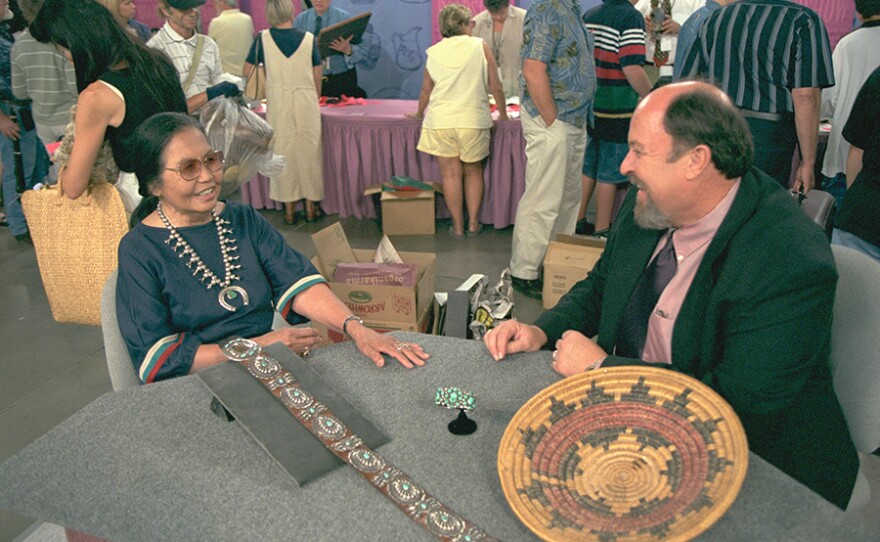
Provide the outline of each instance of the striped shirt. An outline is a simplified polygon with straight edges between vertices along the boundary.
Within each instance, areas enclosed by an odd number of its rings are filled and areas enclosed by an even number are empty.
[[[595,135],[599,140],[626,143],[631,118],[639,100],[638,94],[630,85],[623,71],[624,66],[641,66],[645,63],[646,39],[644,19],[628,0],[604,0],[603,4],[592,9],[584,15],[584,21],[589,31],[594,35],[595,43],[594,52],[597,80],[597,89],[594,101]]]
[[[16,42],[11,51],[12,92],[20,100],[32,99],[32,111],[35,122],[41,125],[57,127],[66,125],[71,120],[70,109],[76,103],[78,95],[74,67],[50,44],[39,43],[26,30]]]
[[[768,113],[792,113],[794,109],[790,90],[796,88],[825,88],[834,84],[830,45],[824,26],[816,13],[786,0],[741,0],[713,12],[706,21],[689,53],[682,71],[683,77],[700,76],[721,87],[739,108]]]
[[[188,89],[183,89],[187,99],[222,81],[221,77],[223,73],[219,49],[215,41],[207,36],[196,33],[189,39],[185,39],[179,34],[166,22],[158,33],[146,44],[150,47],[163,51],[171,60],[179,74],[181,85],[187,80],[197,45],[197,38],[205,40],[199,64],[191,84]]]

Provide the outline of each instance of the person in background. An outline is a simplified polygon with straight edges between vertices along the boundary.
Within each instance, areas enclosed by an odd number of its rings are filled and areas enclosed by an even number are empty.
[[[70,119],[70,110],[76,103],[78,94],[74,67],[56,49],[53,45],[39,42],[26,29],[18,39],[12,49],[12,91],[19,100],[32,100],[32,110],[38,136],[45,145],[60,140]],[[32,23],[43,4],[43,0],[19,0],[19,5],[26,20]],[[53,183],[57,176],[57,172],[50,171],[49,181]]]
[[[310,33],[292,27],[293,12],[290,0],[267,0],[266,15],[271,28],[259,34],[251,46],[244,64],[244,75],[248,76],[257,64],[264,63],[266,71],[267,111],[265,117],[274,130],[272,144],[274,153],[285,157],[285,167],[281,174],[270,178],[270,198],[284,203],[286,225],[292,225],[296,222],[294,204],[301,199],[305,201],[306,218],[310,223],[322,215],[319,204],[324,197],[323,162],[320,114],[318,100],[321,93],[322,67],[314,36]]]
[[[5,210],[5,220],[11,233],[17,241],[28,244],[32,242],[20,201],[18,175],[23,177],[25,188],[30,188],[43,181],[48,172],[49,162],[45,149],[37,136],[31,112],[30,100],[19,100],[12,94],[11,55],[14,39],[6,22],[13,17],[7,0],[0,0],[0,163],[2,163],[2,191]],[[21,154],[21,171],[17,171],[16,152]]]
[[[579,4],[563,0],[535,0],[530,5],[524,21],[521,119],[527,161],[525,175],[525,191],[519,202],[514,226],[510,267],[513,288],[526,297],[540,298],[542,294],[540,268],[551,239],[557,232],[572,233],[575,229],[582,190],[581,173],[586,142],[586,126],[596,84],[596,71],[592,55],[592,41],[582,21]]]
[[[515,6],[511,6],[509,0],[482,0],[486,10],[477,14],[474,18],[473,36],[481,38],[491,47],[492,54],[499,71],[505,96],[509,99],[520,94],[519,80],[522,69],[522,59],[520,52],[522,45],[523,24],[526,10]]]
[[[212,99],[218,96],[236,97],[242,93],[236,84],[223,80],[219,48],[212,38],[197,33],[200,6],[204,4],[206,0],[159,0],[159,9],[166,21],[162,28],[147,42],[148,46],[163,52],[170,58],[178,73],[179,81],[187,100],[188,111],[193,112]]]
[[[822,22],[813,11],[791,2],[774,0],[740,0],[712,12],[702,26],[698,38],[691,48],[682,71],[682,78],[699,77],[720,86],[743,112],[755,142],[755,165],[778,181],[781,186],[805,193],[814,188],[821,89],[834,85],[830,45]],[[795,145],[799,149],[801,161],[792,178],[791,168]],[[774,20],[774,29],[769,40],[764,26],[759,21]]]
[[[836,47],[841,38],[853,29],[853,24],[855,19],[856,11],[854,0],[790,0],[796,3],[802,5],[812,10],[818,14],[822,20],[828,32],[829,41],[832,49]]]
[[[137,37],[141,42],[146,43],[152,36],[149,27],[145,24],[135,19],[136,9],[133,0],[96,0],[106,7],[120,25],[132,35]]]
[[[682,70],[691,47],[696,39],[703,23],[713,11],[729,4],[736,0],[706,0],[706,4],[695,12],[682,24],[678,34],[675,56],[673,67],[673,81],[678,81],[682,79]]]
[[[843,136],[850,144],[846,168],[847,190],[837,216],[832,234],[832,243],[853,248],[880,262],[880,196],[880,98],[880,66],[870,75],[858,94],[843,132]]]
[[[134,160],[139,151],[134,142],[134,132],[143,120],[155,113],[165,111],[186,111],[186,105],[174,68],[164,54],[149,48],[129,35],[114,19],[108,10],[92,0],[47,0],[30,27],[31,34],[40,42],[53,44],[74,66],[79,94],[75,119],[75,138],[68,165],[60,175],[63,193],[71,199],[76,199],[86,191],[95,159],[105,139],[109,140],[114,159],[121,172],[117,187],[129,214],[137,204],[137,198],[126,198],[137,193],[137,184],[133,174]]]
[[[846,168],[849,144],[844,138],[842,132],[858,93],[872,71],[880,65],[880,0],[856,0],[856,8],[863,22],[862,26],[843,37],[832,54],[835,80],[837,84],[822,91],[821,117],[833,120],[823,160],[821,173],[822,177],[821,188],[834,196],[840,206],[847,186]]]
[[[509,319],[485,335],[484,343],[496,361],[516,352],[553,349],[553,369],[565,376],[618,365],[652,366],[681,372],[709,385],[730,404],[742,422],[752,451],[840,508],[862,503],[865,493],[852,491],[859,476],[859,460],[831,382],[830,351],[832,311],[837,275],[831,249],[823,233],[774,180],[752,166],[753,147],[746,121],[728,97],[710,84],[685,81],[655,89],[637,107],[629,132],[630,151],[620,168],[638,189],[629,193],[603,253],[590,274],[531,325]]]
[[[210,22],[208,34],[218,45],[220,52],[223,71],[241,77],[244,60],[253,41],[254,27],[251,16],[238,10],[238,0],[214,0],[214,7],[216,15]]]
[[[349,97],[366,98],[366,92],[358,86],[356,64],[365,59],[367,52],[362,44],[355,45],[351,44],[352,36],[338,38],[331,43],[330,48],[340,53],[331,55],[324,59],[323,67],[322,96],[333,97],[344,95]],[[294,27],[305,32],[310,32],[317,37],[322,29],[344,21],[352,17],[351,13],[331,5],[331,0],[312,0],[312,7],[300,13],[294,21]]]
[[[417,112],[407,116],[424,120],[417,149],[437,157],[443,179],[444,197],[453,222],[449,233],[457,238],[479,235],[481,228],[478,217],[483,195],[483,172],[482,161],[489,153],[492,120],[487,96],[491,92],[499,106],[499,119],[507,120],[505,96],[491,49],[484,40],[471,36],[474,25],[471,10],[459,4],[449,4],[440,11],[438,23],[443,39],[427,50],[427,58]],[[463,206],[466,202],[468,216],[468,226],[465,232]],[[462,189],[462,176],[464,176],[464,195]]]
[[[681,26],[689,17],[706,4],[706,0],[636,0],[635,7],[644,17],[647,32],[646,53],[647,63],[652,67],[651,72],[657,74],[655,82],[653,75],[654,88],[667,84],[672,81],[677,55],[679,39],[679,34]],[[663,12],[664,17],[659,19],[652,17],[653,5]]]
[[[633,6],[634,0],[603,0],[602,4],[586,12],[583,19],[588,30],[593,34],[595,43],[594,54],[597,70],[597,90],[593,105],[594,125],[588,129],[588,140],[582,171],[582,195],[579,217],[576,232],[581,230],[587,205],[595,187],[597,189],[595,235],[606,236],[611,226],[618,188],[625,189],[629,184],[626,176],[620,173],[620,165],[627,153],[627,135],[632,114],[640,99],[650,93],[651,85],[644,70],[645,56],[645,27],[643,17]]]
[[[222,152],[212,149],[199,122],[183,113],[163,113],[146,120],[138,130],[136,172],[142,193],[147,194],[132,218],[136,223],[120,243],[116,303],[120,331],[142,382],[149,383],[193,373],[227,360],[220,347],[232,336],[251,338],[262,346],[279,342],[302,356],[324,341],[313,328],[290,327],[271,331],[275,310],[290,324],[301,324],[311,319],[348,336],[365,357],[381,368],[387,355],[408,368],[423,365],[428,356],[418,344],[401,342],[367,328],[333,293],[307,257],[290,247],[284,237],[249,205],[218,200],[223,166]],[[174,257],[185,252],[188,258]]]

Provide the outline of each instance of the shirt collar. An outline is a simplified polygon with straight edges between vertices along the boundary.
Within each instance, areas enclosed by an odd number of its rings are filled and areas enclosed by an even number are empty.
[[[684,226],[675,230],[674,243],[675,250],[679,261],[687,257],[695,251],[713,239],[731,207],[740,186],[740,180],[736,180],[725,196],[712,211],[695,223]]]
[[[183,37],[172,28],[170,24],[166,21],[162,29],[168,34],[172,41],[180,43],[183,42],[194,46],[198,36],[198,32],[194,32],[192,37],[187,39]]]

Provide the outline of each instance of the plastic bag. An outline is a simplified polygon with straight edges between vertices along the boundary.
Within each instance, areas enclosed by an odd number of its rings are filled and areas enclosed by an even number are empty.
[[[273,154],[271,144],[273,131],[268,122],[242,105],[239,98],[231,98],[223,96],[215,98],[199,109],[199,119],[207,132],[209,141],[214,149],[223,151],[225,160],[224,178],[221,187],[221,198],[230,195],[242,185],[252,179],[257,173],[269,177],[278,175],[284,170],[284,157]]]
[[[487,331],[500,324],[500,322],[510,318],[514,307],[510,270],[506,267],[502,272],[499,281],[491,288],[480,288],[476,293],[476,299],[471,300],[471,312],[473,319],[468,326],[474,339],[481,340]]]

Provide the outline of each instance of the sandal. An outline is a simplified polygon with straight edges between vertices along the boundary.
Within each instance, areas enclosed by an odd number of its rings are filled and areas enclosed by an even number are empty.
[[[449,226],[448,231],[449,234],[456,239],[462,239],[466,238],[464,233],[459,234],[455,232],[454,227],[455,226]]]
[[[296,224],[297,220],[295,214],[289,215],[285,214],[284,218],[283,220],[285,225],[291,226]]]
[[[478,223],[477,225],[477,229],[473,231],[469,230],[465,230],[465,236],[469,238],[477,237],[479,235],[483,232],[484,228],[483,224]]]
[[[306,220],[308,222],[312,222],[316,221],[325,216],[325,214],[321,208],[319,203],[315,202],[309,202],[306,207],[307,207]]]

